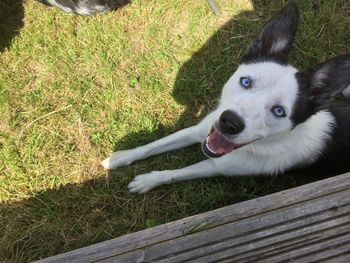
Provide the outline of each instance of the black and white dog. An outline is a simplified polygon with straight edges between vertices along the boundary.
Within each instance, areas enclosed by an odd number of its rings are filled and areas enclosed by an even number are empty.
[[[155,171],[135,177],[129,185],[130,192],[144,193],[157,186],[183,180],[220,175],[232,176],[239,175],[273,175],[297,168],[318,168],[335,172],[349,171],[350,165],[350,101],[343,97],[341,102],[333,98],[342,92],[345,96],[349,95],[350,71],[350,56],[346,55],[334,58],[317,66],[313,70],[299,71],[287,63],[287,58],[291,48],[298,24],[298,7],[294,4],[288,4],[265,25],[242,59],[239,67],[224,86],[218,108],[196,125],[144,146],[129,150],[117,151],[101,163],[107,169],[113,169],[153,155],[191,145],[195,143],[201,143],[204,153],[210,158],[196,164],[176,170]]]
[[[74,13],[82,15],[90,15],[98,13],[104,13],[121,7],[131,2],[131,0],[38,0],[38,1],[47,5],[53,6],[57,7],[66,12],[70,13]]]

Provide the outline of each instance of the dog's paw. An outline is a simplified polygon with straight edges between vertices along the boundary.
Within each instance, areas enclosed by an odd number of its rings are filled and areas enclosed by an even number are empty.
[[[132,150],[121,150],[123,151],[118,151],[111,154],[112,155],[101,162],[101,163],[104,168],[108,170],[112,170],[122,166],[125,166],[131,164],[134,160],[135,162],[135,155]]]
[[[130,192],[134,193],[138,193],[140,194],[145,193],[159,185],[160,185],[164,183],[165,176],[162,171],[153,171],[153,172],[141,175],[136,176],[132,182],[128,185]]]

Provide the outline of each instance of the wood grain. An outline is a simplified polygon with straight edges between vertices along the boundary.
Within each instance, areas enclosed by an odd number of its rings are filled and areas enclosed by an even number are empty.
[[[244,202],[215,210],[138,232],[42,260],[37,262],[186,262],[282,262],[292,260],[296,262],[310,262],[324,260],[329,262],[350,261],[350,173],[342,175]]]

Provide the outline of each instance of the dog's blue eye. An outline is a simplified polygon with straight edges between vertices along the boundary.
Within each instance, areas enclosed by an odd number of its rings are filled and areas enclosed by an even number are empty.
[[[284,107],[279,105],[275,106],[271,109],[271,111],[275,116],[279,118],[286,117],[286,112]]]
[[[251,87],[252,85],[252,80],[248,77],[242,77],[241,76],[240,81],[241,86],[247,89]]]

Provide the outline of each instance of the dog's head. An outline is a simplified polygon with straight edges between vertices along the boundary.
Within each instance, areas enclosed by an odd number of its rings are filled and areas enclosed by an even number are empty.
[[[203,150],[210,157],[219,157],[247,144],[269,137],[275,136],[290,131],[299,124],[303,122],[323,108],[327,102],[350,83],[350,56],[339,57],[319,65],[315,69],[301,72],[288,64],[287,60],[298,25],[298,7],[294,4],[288,4],[264,26],[257,38],[252,43],[243,57],[239,67],[224,86],[219,105],[214,120],[213,127],[203,143]]]

